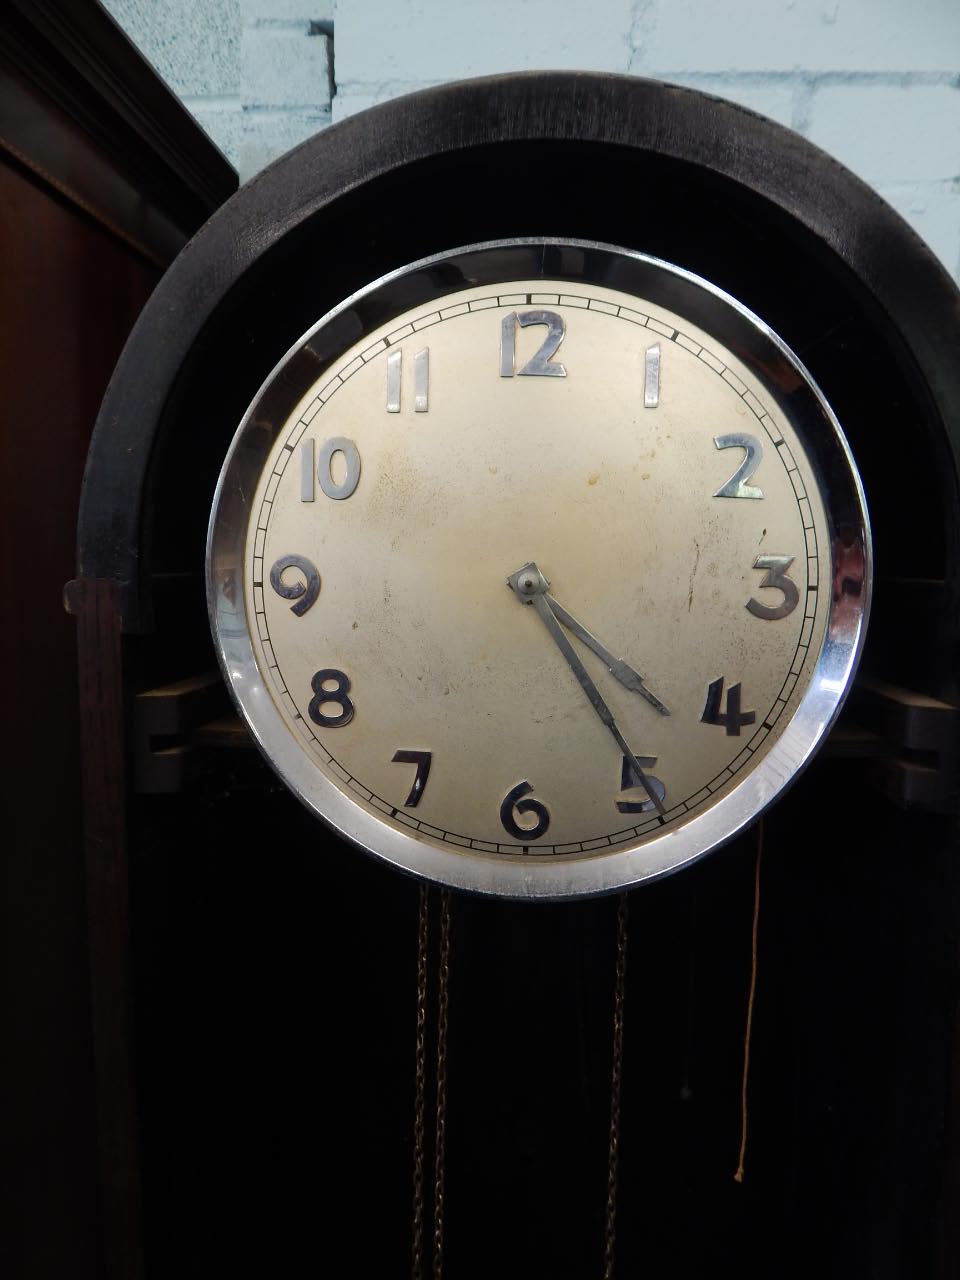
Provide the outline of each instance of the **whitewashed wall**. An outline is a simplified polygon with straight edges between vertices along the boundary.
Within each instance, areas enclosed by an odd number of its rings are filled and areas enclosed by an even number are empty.
[[[516,69],[563,68],[625,72],[686,84],[732,99],[793,128],[826,149],[873,186],[902,213],[960,281],[960,0],[596,0],[575,4],[565,0],[189,0],[106,0],[105,6],[158,69],[246,179],[304,137],[353,112],[403,93],[453,79]]]

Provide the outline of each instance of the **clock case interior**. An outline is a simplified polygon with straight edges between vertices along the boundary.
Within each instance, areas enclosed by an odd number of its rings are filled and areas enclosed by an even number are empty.
[[[958,994],[955,725],[958,625],[959,324],[956,290],[927,250],[877,196],[808,143],[747,111],[684,89],[616,77],[536,73],[450,86],[381,107],[317,136],[245,186],[190,243],[143,311],[107,392],[88,462],[79,529],[79,579],[101,585],[99,629],[81,624],[81,663],[113,669],[124,713],[97,734],[123,752],[130,789],[123,812],[103,819],[129,876],[132,954],[93,980],[131,982],[141,1152],[129,1176],[142,1176],[147,1275],[181,1275],[184,1256],[206,1277],[320,1267],[324,1274],[384,1274],[404,1264],[409,1247],[417,885],[346,848],[286,793],[230,719],[207,628],[203,576],[205,528],[218,471],[237,424],[269,370],[316,319],[365,284],[422,257],[475,242],[534,235],[601,241],[656,256],[712,281],[756,313],[800,356],[841,421],[862,477],[873,522],[876,572],[872,623],[850,709],[814,765],[765,820],[747,1179],[735,1184],[746,998],[750,975],[756,832],[690,870],[632,895],[618,1249],[621,1271],[696,1277],[734,1261],[747,1277],[827,1271],[892,1278],[946,1275],[958,1252],[949,1205],[959,1188],[954,1037]],[[597,1264],[604,1202],[615,900],[530,905],[456,897],[447,1166],[447,1264],[451,1275],[587,1274]],[[932,706],[936,727],[908,711]]]

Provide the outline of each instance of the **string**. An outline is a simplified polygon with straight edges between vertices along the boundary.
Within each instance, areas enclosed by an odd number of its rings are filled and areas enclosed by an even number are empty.
[[[747,1005],[741,1089],[741,1135],[738,1164],[734,1177],[735,1182],[742,1183],[745,1176],[745,1160],[748,1136],[748,1095],[751,1047],[758,973],[758,938],[760,907],[760,878],[764,836],[764,823],[761,817],[757,827],[757,846],[754,881],[754,901],[751,949],[751,973]]]

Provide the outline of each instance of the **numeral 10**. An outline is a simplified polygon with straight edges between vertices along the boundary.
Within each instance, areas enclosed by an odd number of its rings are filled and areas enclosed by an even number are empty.
[[[360,480],[361,462],[359,452],[354,442],[346,437],[334,437],[327,440],[317,454],[314,439],[305,440],[300,447],[301,471],[301,502],[311,502],[315,501],[315,483],[319,482],[320,488],[327,497],[337,500],[349,498],[355,491]],[[333,461],[336,454],[341,454],[345,464],[345,473],[342,479],[335,481],[333,473]]]

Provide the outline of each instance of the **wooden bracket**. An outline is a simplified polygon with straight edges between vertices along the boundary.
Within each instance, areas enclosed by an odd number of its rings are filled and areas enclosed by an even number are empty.
[[[960,796],[958,769],[960,755],[960,709],[944,701],[869,677],[860,677],[850,695],[851,710],[857,721],[888,744],[890,751],[868,762],[868,777],[875,788],[899,806],[907,809],[939,813],[956,813]]]
[[[140,794],[167,794],[182,791],[193,776],[202,730],[209,734],[229,709],[228,697],[220,673],[213,672],[190,677],[140,693],[133,700],[133,789]]]

